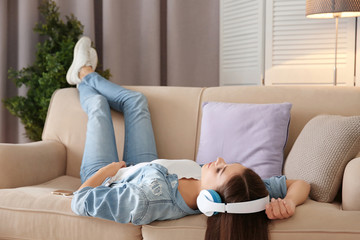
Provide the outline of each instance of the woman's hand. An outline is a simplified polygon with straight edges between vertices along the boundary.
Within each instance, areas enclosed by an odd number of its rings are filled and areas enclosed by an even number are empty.
[[[121,162],[113,162],[110,164],[104,167],[99,170],[100,171],[105,175],[108,177],[112,177],[113,176],[117,173],[120,168],[126,167],[126,163],[123,161],[119,161]]]
[[[287,193],[284,199],[271,199],[271,201],[266,207],[266,213],[269,219],[285,219],[290,217],[295,214],[295,208],[299,205],[304,203],[308,197],[310,190],[310,184],[302,180],[286,180],[287,189]]]
[[[113,162],[104,167],[103,167],[100,169],[92,176],[88,179],[80,186],[79,190],[85,187],[95,187],[100,186],[107,177],[111,177],[115,175],[120,168],[126,167],[126,165],[124,161],[119,161],[121,162]]]
[[[273,219],[271,220],[278,219],[285,219],[291,217],[293,214],[294,216],[296,206],[294,202],[292,200],[276,199],[273,198],[270,203],[266,205],[266,213],[269,219]]]

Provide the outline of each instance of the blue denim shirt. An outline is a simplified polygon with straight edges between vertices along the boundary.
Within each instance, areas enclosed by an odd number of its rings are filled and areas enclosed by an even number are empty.
[[[95,188],[89,187],[85,187],[74,193],[71,205],[72,210],[79,215],[97,217],[122,223],[127,223],[131,222],[136,225],[148,224],[156,220],[169,220],[181,218],[188,215],[199,214],[201,211],[191,209],[185,202],[178,190],[178,179],[176,174],[168,174],[168,170],[161,165],[155,163],[151,163],[142,167],[126,178],[113,183],[109,186],[105,186],[106,180],[102,185]],[[285,176],[281,177],[275,177],[264,181],[265,185],[269,191],[272,191],[270,197],[285,197],[286,193],[286,187]]]

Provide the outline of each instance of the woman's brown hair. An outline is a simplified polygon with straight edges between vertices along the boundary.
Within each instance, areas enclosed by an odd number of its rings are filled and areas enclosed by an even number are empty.
[[[208,218],[207,223],[207,227],[205,236],[205,240],[268,240],[268,219],[264,211],[255,213],[243,214],[219,213]],[[267,196],[268,192],[261,178],[253,171],[247,168],[244,171],[242,175],[237,175],[233,177],[225,184],[216,190],[221,197],[223,202],[228,203],[241,202],[255,200]]]

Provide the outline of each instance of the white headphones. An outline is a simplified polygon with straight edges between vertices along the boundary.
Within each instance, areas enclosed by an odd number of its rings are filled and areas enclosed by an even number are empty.
[[[222,203],[220,195],[216,191],[212,190],[202,190],[197,198],[197,205],[200,211],[207,216],[212,216],[217,214],[218,212],[242,214],[259,212],[265,210],[266,204],[269,203],[269,196],[262,198],[250,201],[245,202],[229,203]]]

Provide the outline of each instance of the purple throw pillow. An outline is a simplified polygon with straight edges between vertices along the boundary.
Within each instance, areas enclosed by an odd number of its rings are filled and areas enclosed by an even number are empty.
[[[253,170],[263,178],[269,178],[273,176],[281,175],[283,162],[283,151],[287,140],[290,117],[291,103],[269,104],[248,104],[215,102],[205,102],[202,107],[202,121],[200,139],[196,162],[200,164],[204,164],[215,161],[218,157],[222,157],[228,163],[240,163]]]

